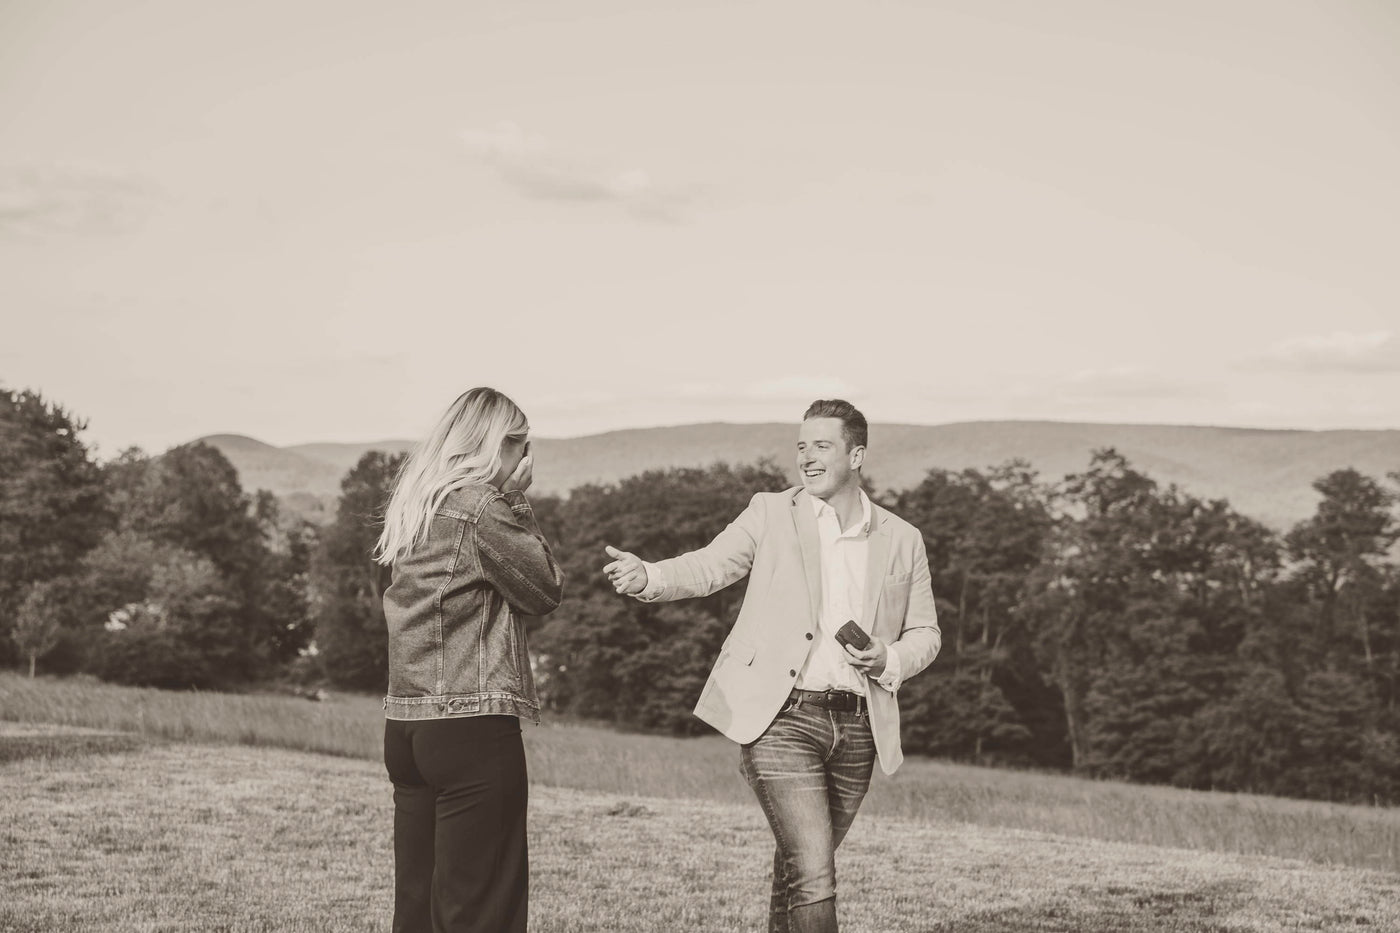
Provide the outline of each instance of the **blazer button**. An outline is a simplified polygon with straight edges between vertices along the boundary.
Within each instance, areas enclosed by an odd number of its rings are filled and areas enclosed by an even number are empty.
[[[807,632],[805,636],[808,641],[812,640],[814,636],[811,632]]]
[[[797,671],[794,669],[789,671],[789,676],[794,677],[798,676],[797,675]]]

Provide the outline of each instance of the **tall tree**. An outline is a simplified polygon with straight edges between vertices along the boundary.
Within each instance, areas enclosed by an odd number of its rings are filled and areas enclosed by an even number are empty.
[[[1386,557],[1400,536],[1400,528],[1391,511],[1398,497],[1379,483],[1351,468],[1333,472],[1312,485],[1321,496],[1315,515],[1296,526],[1286,537],[1289,554],[1298,564],[1297,574],[1318,604],[1318,648],[1323,656],[1346,664],[1346,655],[1354,649],[1370,675],[1376,669],[1376,650],[1373,631],[1377,623],[1378,602],[1382,600],[1386,582]]]
[[[120,683],[177,689],[231,687],[260,673],[247,641],[242,606],[223,573],[206,557],[163,542],[151,542],[152,558],[145,566],[149,573],[141,598],[108,613],[98,649],[90,660],[90,668],[104,679]]]
[[[252,678],[274,672],[307,641],[305,578],[309,552],[308,531],[294,523],[285,527],[273,496],[263,490],[251,496],[243,490],[236,470],[217,448],[198,442],[172,448],[157,458],[147,458],[137,450],[129,450],[105,467],[108,496],[118,511],[118,524],[123,532],[165,545],[206,561],[218,572],[224,597],[234,602],[229,625],[219,622],[228,675]]]
[[[932,470],[919,485],[894,497],[893,510],[923,531],[945,644],[933,671],[901,688],[900,698],[912,750],[973,760],[1015,760],[1054,763],[1063,737],[1058,718],[1038,718],[1046,692],[1034,659],[1020,607],[1031,571],[1038,565],[1052,523],[1043,488],[1025,462],[1013,461],[985,472]],[[1031,722],[1044,729],[1033,735]]]
[[[100,473],[80,435],[87,423],[33,391],[0,390],[0,636],[7,635],[28,585],[69,573],[78,559],[93,546],[111,520],[105,505]],[[9,637],[0,638],[0,664],[15,659],[15,645]]]
[[[11,636],[22,657],[27,659],[30,679],[35,676],[37,659],[57,646],[61,633],[61,621],[55,593],[55,580],[35,582],[29,586],[19,607]]]
[[[118,464],[117,474],[131,485],[130,496],[121,515],[121,526],[208,558],[239,590],[251,590],[265,549],[266,529],[256,513],[254,500],[242,488],[236,469],[216,447],[200,442],[177,446],[140,465],[129,461]]]
[[[1040,586],[1033,610],[1039,631],[1038,645],[1050,676],[1062,692],[1075,767],[1132,778],[1191,782],[1192,723],[1214,698],[1227,694],[1238,673],[1236,655],[1277,568],[1276,541],[1266,528],[1233,512],[1226,503],[1202,501],[1173,488],[1162,489],[1114,451],[1097,451],[1087,472],[1069,477],[1064,485],[1065,511],[1051,556],[1038,572]]]
[[[319,545],[311,561],[309,587],[316,648],[325,677],[339,686],[382,691],[387,686],[387,632],[381,599],[392,577],[388,569],[374,561],[371,554],[383,526],[384,512],[403,456],[372,451],[364,454],[343,479],[335,520],[322,531]]]

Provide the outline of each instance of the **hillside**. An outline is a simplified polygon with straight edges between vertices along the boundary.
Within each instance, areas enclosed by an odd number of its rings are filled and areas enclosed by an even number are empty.
[[[1309,515],[1317,499],[1309,484],[1332,470],[1350,466],[1378,478],[1400,469],[1400,431],[1293,431],[1211,427],[1011,421],[921,425],[872,425],[867,472],[879,489],[904,489],[918,482],[929,468],[959,469],[991,466],[1016,457],[1027,460],[1048,480],[1084,469],[1094,448],[1113,447],[1161,483],[1175,483],[1199,496],[1228,499],[1238,510],[1282,529]],[[795,433],[791,423],[733,424],[714,423],[617,431],[574,438],[535,438],[536,489],[560,494],[586,482],[608,483],[648,469],[747,462],[768,456],[785,467],[791,462]],[[398,451],[410,448],[410,441],[392,440],[361,444],[317,443],[278,448],[235,434],[201,438],[220,449],[238,469],[246,488],[268,488],[302,512],[310,501],[331,502],[338,493],[340,479],[367,449]]]

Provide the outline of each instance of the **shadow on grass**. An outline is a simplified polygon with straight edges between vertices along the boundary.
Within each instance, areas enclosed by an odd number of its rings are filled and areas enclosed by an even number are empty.
[[[129,752],[153,744],[149,737],[128,734],[114,733],[82,734],[56,733],[32,735],[0,735],[0,765],[28,759],[54,759],[75,757],[87,755]]]
[[[1200,886],[1166,888],[1114,885],[1104,887],[1082,886],[1075,888],[1073,901],[987,911],[919,929],[921,933],[1013,933],[1037,931],[1073,931],[1081,933],[1227,933],[1240,929],[1239,919],[1251,915],[1252,886],[1237,880]],[[1355,916],[1337,914],[1302,929],[1331,930],[1371,928],[1373,919],[1360,913]]]

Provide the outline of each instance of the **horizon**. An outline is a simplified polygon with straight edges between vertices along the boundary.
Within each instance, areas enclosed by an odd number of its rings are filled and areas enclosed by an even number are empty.
[[[165,449],[223,424],[281,447],[305,437],[417,437],[464,387],[493,384],[517,399],[542,437],[570,438],[665,425],[786,422],[813,397],[846,397],[883,424],[1042,421],[1315,431],[1400,429],[1400,288],[1391,254],[1400,237],[1400,9],[1366,0],[1242,0],[1228,5],[1192,0],[1157,9],[1074,0],[1053,6],[974,0],[687,5],[673,0],[387,7],[365,0],[200,5],[154,0],[117,14],[86,0],[20,0],[0,6],[0,294],[8,340],[0,350],[0,385],[33,388],[87,419],[100,449]]]
[[[1322,429],[1228,425],[1100,421],[1053,419],[1032,419],[1006,418],[924,423],[914,422],[870,422],[871,428],[932,428],[981,425],[1051,424],[1065,426],[1144,428],[1270,433],[1349,433],[1376,434],[1400,431],[1400,428],[1326,428]],[[625,427],[575,435],[559,435],[531,433],[532,439],[564,441],[626,433],[706,427],[754,427],[791,425],[795,428],[795,423],[775,420],[753,421],[716,420],[671,424],[665,424]],[[281,450],[315,446],[374,446],[380,444],[413,444],[421,440],[405,436],[378,438],[374,440],[317,440],[275,444],[246,433],[225,431],[202,434],[183,442],[188,443],[223,438],[248,440]]]

